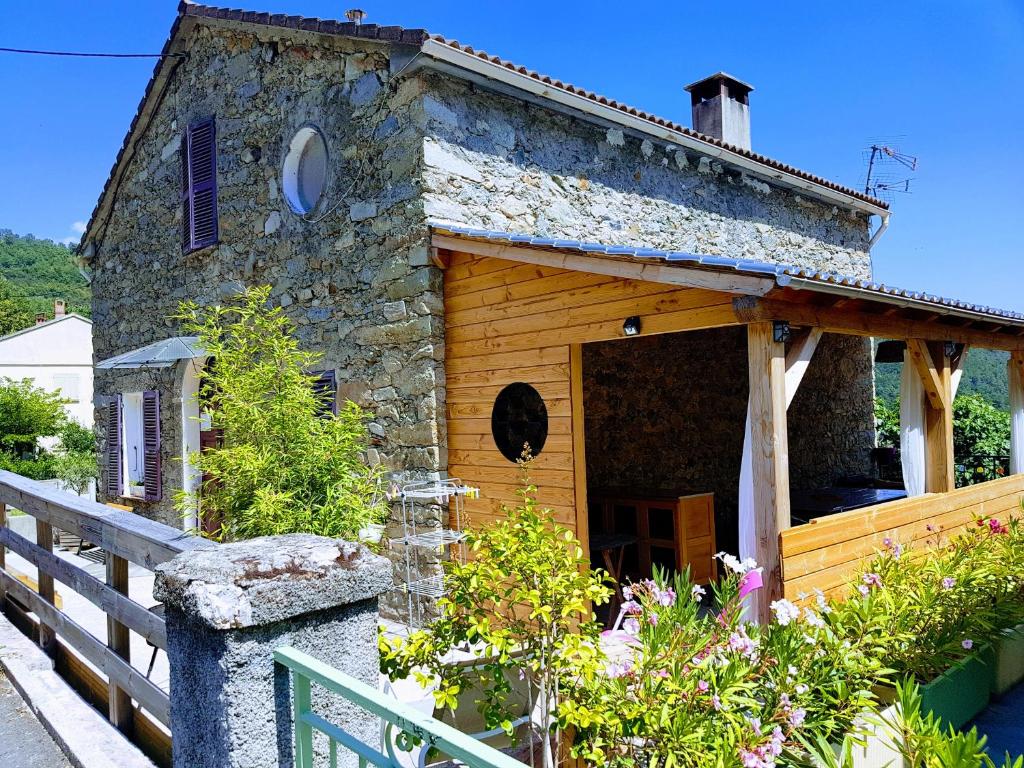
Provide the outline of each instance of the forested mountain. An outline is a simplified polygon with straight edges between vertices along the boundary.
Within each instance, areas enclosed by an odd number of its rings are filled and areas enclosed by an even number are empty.
[[[994,350],[975,348],[969,351],[965,369],[958,394],[977,394],[984,397],[1000,410],[1008,410],[1008,378],[1007,367],[1008,353]],[[888,403],[898,403],[901,363],[880,363],[875,366],[877,396]]]
[[[33,318],[38,311],[52,316],[54,299],[61,298],[66,300],[68,311],[88,316],[90,312],[90,287],[78,269],[75,255],[67,246],[48,240],[38,239],[31,235],[18,235],[8,229],[0,229],[0,277],[7,281],[8,302],[15,302],[28,311]]]

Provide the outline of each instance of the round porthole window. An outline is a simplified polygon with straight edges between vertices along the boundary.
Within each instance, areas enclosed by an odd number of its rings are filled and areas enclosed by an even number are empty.
[[[307,126],[300,129],[291,140],[284,162],[282,186],[286,198],[291,209],[298,214],[307,214],[314,210],[324,193],[327,178],[328,158],[326,143],[320,131],[313,127]]]
[[[531,455],[536,456],[540,454],[546,441],[548,430],[548,416],[546,406],[539,392],[529,384],[518,382],[509,385],[500,391],[493,406],[491,422],[492,434],[499,450],[506,459],[513,462],[518,461],[527,445]]]

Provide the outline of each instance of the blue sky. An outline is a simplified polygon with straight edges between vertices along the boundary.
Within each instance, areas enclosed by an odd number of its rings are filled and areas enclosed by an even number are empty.
[[[864,148],[881,138],[920,158],[910,194],[894,196],[892,224],[874,251],[875,276],[889,283],[1024,311],[1021,244],[1024,216],[1024,0],[913,0],[849,3],[812,1],[656,2],[440,2],[359,0],[369,22],[423,27],[688,125],[690,121],[684,84],[724,68],[755,86],[751,99],[753,145],[755,150],[847,185],[862,186],[865,167]],[[152,70],[153,60],[88,60],[0,54],[0,227],[59,240],[76,237],[92,210]],[[4,14],[0,46],[114,52],[159,52],[175,14],[176,0],[49,0],[18,5]],[[342,0],[243,0],[242,5],[255,9],[339,18],[348,5]]]

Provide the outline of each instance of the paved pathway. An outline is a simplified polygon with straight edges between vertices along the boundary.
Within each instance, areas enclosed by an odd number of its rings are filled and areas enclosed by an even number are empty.
[[[972,725],[977,726],[979,732],[988,737],[988,753],[998,765],[1002,765],[1003,755],[1008,752],[1013,757],[1024,754],[1024,684],[1020,684],[998,700],[994,702],[966,727],[967,731]]]
[[[69,768],[70,765],[63,754],[1,671],[0,672],[0,765],[4,768]]]

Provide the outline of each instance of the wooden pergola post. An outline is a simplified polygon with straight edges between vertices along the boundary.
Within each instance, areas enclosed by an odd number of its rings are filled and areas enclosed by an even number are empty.
[[[790,526],[790,509],[786,389],[785,385],[786,361],[784,342],[775,340],[773,322],[755,322],[748,325],[748,362],[750,397],[751,452],[753,489],[753,512],[757,537],[755,559],[764,569],[764,588],[756,592],[756,618],[764,624],[770,617],[770,603],[784,595],[778,533]]]
[[[1013,474],[1024,473],[1024,352],[1013,352],[1008,363],[1009,383],[1009,400],[1011,411],[1011,452],[1009,472]]]
[[[909,354],[923,382],[926,396],[926,472],[925,491],[929,493],[945,493],[955,489],[952,396],[952,369],[950,357],[946,353],[945,344],[941,342],[925,342],[919,339],[911,339],[907,341]]]

